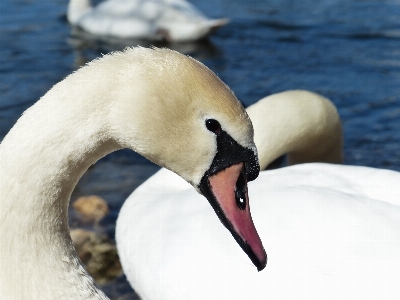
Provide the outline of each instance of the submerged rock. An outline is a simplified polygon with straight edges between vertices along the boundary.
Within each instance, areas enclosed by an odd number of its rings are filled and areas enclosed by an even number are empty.
[[[103,199],[97,196],[91,195],[93,196],[82,197],[78,198],[73,204],[72,206],[82,219],[82,221],[89,222],[95,222],[97,225],[109,212],[109,208],[107,202]]]
[[[106,234],[99,233],[87,230],[79,229],[72,229],[70,232],[72,240],[74,243],[77,253],[81,260],[86,266],[87,270],[92,277],[100,284],[105,283],[121,275],[122,273],[122,268],[119,259],[116,246],[109,238]]]

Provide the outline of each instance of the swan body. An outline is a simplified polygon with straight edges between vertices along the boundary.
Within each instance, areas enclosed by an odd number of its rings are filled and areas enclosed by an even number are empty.
[[[127,147],[142,154],[154,162],[179,174],[197,190],[205,194],[221,219],[240,245],[253,260],[259,269],[266,265],[266,256],[253,224],[248,206],[242,211],[235,201],[235,187],[240,178],[254,179],[258,173],[252,125],[245,111],[228,87],[213,73],[199,62],[173,51],[161,49],[132,48],[105,56],[88,64],[56,85],[35,104],[24,113],[0,144],[0,300],[108,299],[97,287],[78,259],[69,234],[67,212],[70,195],[80,177],[96,161],[110,152]],[[233,153],[221,146],[228,141],[238,150]],[[210,119],[220,126],[209,127],[208,123]],[[244,229],[236,221],[236,217],[244,221]],[[224,203],[231,198],[232,205]]]
[[[165,39],[171,42],[185,42],[198,40],[204,38],[216,29],[226,24],[228,19],[209,19],[188,2],[184,0],[107,0],[94,7],[91,6],[90,0],[70,0],[67,13],[67,18],[72,25],[78,26],[90,33],[97,35],[105,35],[126,38],[156,40]]]
[[[399,172],[362,167],[315,163],[308,163],[262,172],[256,181],[249,183],[249,194],[254,222],[268,253],[268,265],[262,272],[256,272],[226,233],[217,224],[212,212],[200,196],[193,192],[188,184],[168,170],[162,169],[134,192],[135,200],[127,199],[118,220],[117,245],[124,271],[129,281],[143,300],[152,299],[172,300],[191,299],[309,299],[351,299],[355,300],[372,299],[398,299],[400,294],[399,282],[400,278],[400,176]],[[129,218],[136,223],[134,227],[125,222]],[[157,205],[161,196],[162,206]]]
[[[212,219],[212,212],[196,193],[191,190],[189,185],[170,171],[162,169],[144,183],[125,201],[118,218],[116,232],[117,246],[124,271],[129,281],[143,299],[177,300],[182,299],[343,299],[397,299],[400,295],[400,191],[400,172],[362,167],[320,163],[298,164],[303,162],[326,161],[339,164],[342,160],[342,134],[340,122],[336,109],[327,99],[306,91],[289,91],[267,97],[247,109],[255,130],[255,141],[258,148],[261,168],[265,168],[270,162],[284,153],[288,153],[288,162],[297,165],[275,170],[261,172],[257,180],[248,184],[254,220],[262,239],[266,244],[269,260],[266,269],[259,273],[252,270],[249,261],[235,246],[221,228],[216,228],[217,220]],[[162,206],[157,204],[163,199]],[[179,205],[184,198],[184,205]]]

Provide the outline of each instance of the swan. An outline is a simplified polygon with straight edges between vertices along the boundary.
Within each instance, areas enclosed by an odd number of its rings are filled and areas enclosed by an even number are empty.
[[[121,38],[131,38],[138,39],[159,40],[164,39],[170,42],[186,42],[195,41],[204,38],[218,28],[226,24],[228,19],[209,19],[191,4],[184,0],[107,0],[94,7],[91,6],[90,0],[70,0],[67,11],[67,19],[73,25],[81,27],[84,30],[95,35],[113,36]]]
[[[116,231],[117,246],[123,268],[128,280],[142,299],[176,300],[213,299],[353,299],[400,299],[400,173],[388,170],[333,164],[342,162],[342,130],[336,109],[328,100],[316,94],[305,91],[288,91],[267,97],[246,109],[254,126],[254,137],[262,169],[283,153],[288,153],[288,162],[294,166],[260,172],[258,180],[248,183],[254,221],[268,253],[268,264],[263,272],[258,273],[251,269],[250,261],[241,253],[218,226],[210,210],[183,180],[168,170],[162,169],[137,188],[125,202],[118,217]],[[300,163],[313,161],[320,163]]]
[[[251,218],[247,194],[247,181],[255,179],[259,171],[256,149],[253,140],[253,128],[246,112],[232,92],[220,79],[205,66],[193,59],[167,49],[130,48],[122,52],[116,52],[93,61],[51,88],[40,100],[25,112],[5,137],[0,145],[0,294],[1,300],[108,299],[103,292],[99,290],[78,259],[69,234],[67,212],[70,195],[77,182],[88,167],[105,155],[121,148],[131,148],[154,162],[179,174],[199,192],[206,196],[222,222],[260,271],[266,264],[266,255]]]

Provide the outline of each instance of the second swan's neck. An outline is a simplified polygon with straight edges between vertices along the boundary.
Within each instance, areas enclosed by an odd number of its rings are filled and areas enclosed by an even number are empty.
[[[327,99],[317,94],[311,92],[300,90],[293,90],[271,95],[259,101],[247,109],[249,116],[252,121],[255,133],[254,138],[257,147],[261,169],[265,169],[269,164],[282,155],[288,154],[288,165],[311,162],[342,163],[343,157],[342,158],[343,141],[341,123],[338,113],[334,105]]]

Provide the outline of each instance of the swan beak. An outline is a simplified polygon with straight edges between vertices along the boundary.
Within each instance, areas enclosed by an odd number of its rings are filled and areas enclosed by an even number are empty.
[[[255,227],[251,216],[247,188],[247,177],[245,171],[245,167],[243,162],[230,166],[212,175],[208,179],[208,191],[205,195],[214,209],[223,224],[231,233],[235,239],[257,268],[259,272],[264,269],[267,263],[267,256],[259,236]]]

